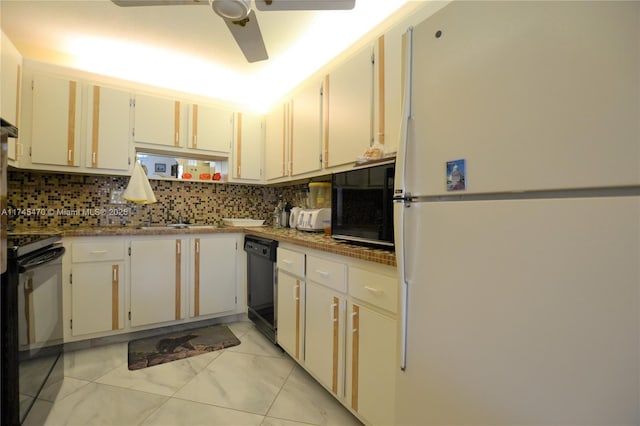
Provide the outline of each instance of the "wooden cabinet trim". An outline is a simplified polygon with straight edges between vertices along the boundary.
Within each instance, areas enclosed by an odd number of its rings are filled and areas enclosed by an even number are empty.
[[[242,113],[238,113],[237,116],[236,130],[237,134],[236,143],[236,150],[235,154],[236,158],[236,175],[239,179],[241,176],[241,162],[242,158],[241,154],[242,150]]]
[[[176,240],[176,260],[175,269],[176,273],[175,278],[175,319],[178,320],[181,318],[181,240]]]
[[[198,105],[194,104],[192,108],[192,141],[191,147],[195,149],[196,147],[197,149],[198,126]]]
[[[199,316],[200,304],[200,239],[196,237],[195,242],[195,248],[194,271],[194,316]]]
[[[69,81],[69,94],[68,117],[67,149],[68,149],[67,161],[67,165],[72,166],[74,165],[75,151],[75,137],[76,115],[76,101],[77,83],[74,81]]]
[[[100,121],[99,122],[100,108],[100,86],[93,86],[93,94],[92,117],[93,121],[92,126],[92,133],[91,137],[92,143],[92,150],[91,167],[96,168],[98,164],[99,131]]]
[[[378,40],[378,106],[378,115],[379,119],[378,138],[378,142],[384,146],[385,140],[385,48],[384,35],[381,35]]]
[[[358,409],[358,370],[359,348],[359,306],[354,304],[352,307],[352,389],[351,406],[356,412]]]
[[[282,176],[287,176],[287,158],[285,153],[287,146],[287,105],[283,103],[282,108]],[[293,98],[291,101],[291,105],[289,108],[289,114],[291,114],[289,117],[289,164],[288,171],[290,176],[292,174],[293,166]]]
[[[339,354],[339,327],[340,323],[339,318],[339,305],[340,301],[339,298],[334,296],[332,306],[333,333],[332,350],[332,392],[337,395],[338,391],[338,376]]]
[[[119,265],[115,264],[112,267],[112,330],[119,330]]]
[[[300,280],[296,280],[295,301],[295,311],[296,309],[295,316],[295,355],[296,359],[300,359],[300,298],[300,288],[301,284]]]
[[[181,146],[180,145],[180,103],[179,101],[175,101],[174,108],[174,133],[175,131],[174,144],[177,147]]]
[[[323,95],[323,152],[323,163],[325,168],[328,168],[329,164],[328,160],[329,146],[329,109],[330,87],[330,77],[327,73],[324,80]]]

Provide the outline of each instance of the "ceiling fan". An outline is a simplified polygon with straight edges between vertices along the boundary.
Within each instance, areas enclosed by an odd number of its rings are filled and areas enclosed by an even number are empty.
[[[268,57],[255,12],[251,7],[252,0],[110,0],[116,5],[125,7],[132,6],[195,5],[210,5],[215,13],[222,17],[230,31],[249,63],[266,60]],[[316,10],[349,10],[354,8],[356,0],[254,0],[255,6],[259,11]]]

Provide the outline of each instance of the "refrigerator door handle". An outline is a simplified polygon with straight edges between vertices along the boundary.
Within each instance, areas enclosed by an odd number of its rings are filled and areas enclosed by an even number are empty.
[[[404,70],[403,80],[404,84],[403,88],[401,133],[399,147],[397,154],[395,180],[394,197],[399,198],[405,197],[406,185],[406,166],[407,148],[409,136],[409,122],[412,116],[411,108],[412,106],[411,94],[412,78],[412,54],[413,32],[413,27],[409,27],[407,31],[403,36]]]
[[[407,324],[408,318],[407,314],[408,308],[408,284],[406,275],[405,248],[405,211],[409,206],[407,201],[396,199],[394,205],[394,213],[396,229],[395,230],[396,239],[395,243],[398,274],[401,294],[400,299],[401,344],[400,369],[404,371],[406,369],[407,347]]]
[[[412,70],[413,62],[412,58],[413,44],[413,27],[409,27],[407,31],[403,36],[404,72],[403,78],[404,84],[403,90],[401,136],[396,161],[396,167],[394,195],[395,243],[396,250],[397,266],[401,291],[400,310],[401,332],[401,351],[400,366],[401,370],[406,370],[407,346],[407,331],[408,287],[405,264],[405,209],[409,207],[412,199],[411,194],[406,191],[406,169],[407,149],[409,137],[409,128],[412,115],[412,101],[411,96],[412,90]]]

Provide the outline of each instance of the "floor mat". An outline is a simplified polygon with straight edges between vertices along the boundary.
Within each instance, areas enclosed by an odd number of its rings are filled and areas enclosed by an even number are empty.
[[[240,345],[240,341],[226,325],[215,325],[200,328],[180,331],[157,336],[134,340],[128,343],[128,370],[135,370],[190,357],[225,348]]]

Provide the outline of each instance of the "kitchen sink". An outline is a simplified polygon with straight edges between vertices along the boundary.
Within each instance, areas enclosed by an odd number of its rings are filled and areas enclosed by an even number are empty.
[[[212,225],[180,224],[167,224],[163,225],[142,225],[137,227],[137,229],[146,230],[161,230],[182,229],[213,229],[217,228],[217,225]]]

